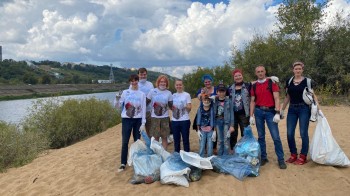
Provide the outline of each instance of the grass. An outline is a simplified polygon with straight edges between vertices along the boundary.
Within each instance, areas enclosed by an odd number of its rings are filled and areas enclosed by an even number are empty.
[[[37,100],[33,105],[30,113],[19,126],[0,121],[0,172],[6,171],[7,168],[21,166],[31,161],[38,156],[38,154],[50,148],[58,148],[65,147],[87,138],[103,131],[121,122],[120,114],[112,106],[108,100],[102,101],[94,98],[77,100],[75,99],[61,100],[57,97],[43,100]]]

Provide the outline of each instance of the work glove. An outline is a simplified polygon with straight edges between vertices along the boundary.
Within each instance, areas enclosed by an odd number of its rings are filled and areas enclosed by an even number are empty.
[[[216,100],[216,97],[217,96],[213,95],[209,97],[212,101],[214,104]]]
[[[275,76],[271,76],[270,79],[275,83],[279,83],[279,78]]]
[[[252,115],[249,120],[251,126],[255,125],[255,119]]]
[[[142,131],[146,131],[145,126],[143,123],[140,127],[139,132],[140,130],[140,134]]]
[[[322,111],[320,110],[318,110],[318,114],[323,118],[325,117]]]
[[[212,141],[215,142],[216,140],[216,131],[213,131],[212,137]]]
[[[279,123],[280,119],[280,115],[276,113],[273,118],[273,122],[278,123]]]
[[[226,137],[226,139],[229,139],[231,135],[231,134],[230,130],[227,130]]]
[[[285,115],[284,117],[284,110],[281,110],[280,113],[280,119],[284,119]]]
[[[203,139],[202,138],[202,134],[200,130],[198,130],[197,133],[199,140]]]

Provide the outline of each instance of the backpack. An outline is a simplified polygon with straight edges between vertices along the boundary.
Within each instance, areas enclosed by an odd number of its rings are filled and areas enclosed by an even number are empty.
[[[307,81],[307,88],[312,90],[311,83],[311,79],[307,77],[305,77]],[[289,79],[288,84],[286,87],[287,89],[289,87],[294,78],[294,76],[293,76]]]
[[[273,83],[271,79],[268,79],[268,88],[272,95],[273,95],[272,84]],[[255,98],[255,102],[257,100],[256,91],[256,81],[252,86],[254,92]]]

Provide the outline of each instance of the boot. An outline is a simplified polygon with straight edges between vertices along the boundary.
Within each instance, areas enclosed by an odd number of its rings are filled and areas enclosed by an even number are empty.
[[[306,162],[307,164],[307,159],[306,155],[300,154],[299,158],[294,162],[294,164],[301,165],[305,164]]]
[[[296,161],[297,159],[297,154],[291,154],[290,158],[285,162],[290,163],[292,163]]]

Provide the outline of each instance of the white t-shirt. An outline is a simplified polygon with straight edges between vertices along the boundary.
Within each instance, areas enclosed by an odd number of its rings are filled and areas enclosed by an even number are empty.
[[[138,84],[138,89],[141,91],[147,96],[150,90],[152,90],[154,87],[152,83],[148,81],[146,81],[143,83],[139,81]],[[147,112],[152,110],[152,106],[150,104],[148,105],[147,106],[147,110],[146,110]],[[129,88],[130,90],[131,88],[131,84]]]
[[[119,100],[119,104],[123,106],[121,114],[122,119],[123,118],[142,118],[142,124],[146,124],[146,98],[145,94],[141,91],[140,90],[136,90],[126,89],[128,90],[124,90]]]
[[[187,104],[191,104],[191,99],[190,95],[186,92],[181,92],[183,93],[174,93],[173,96],[173,100],[172,117],[172,121],[182,121],[189,120],[189,114],[187,110],[186,111],[186,106]]]
[[[148,93],[147,98],[151,100],[151,102],[150,104],[152,107],[151,117],[158,118],[162,118],[169,117],[169,115],[168,110],[170,109],[167,102],[172,101],[172,95],[170,91],[168,90],[164,90],[162,91],[157,88],[154,88]]]

